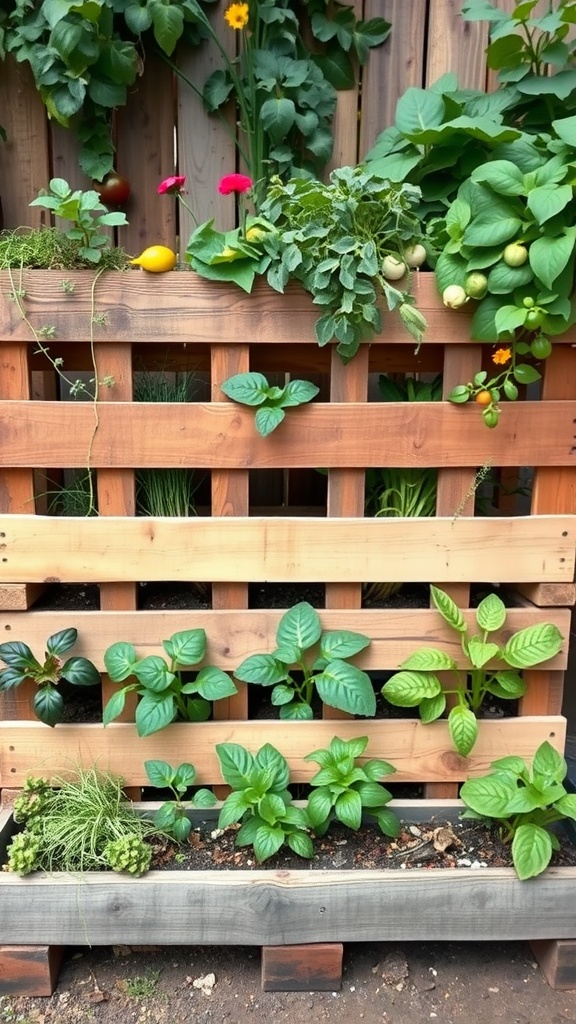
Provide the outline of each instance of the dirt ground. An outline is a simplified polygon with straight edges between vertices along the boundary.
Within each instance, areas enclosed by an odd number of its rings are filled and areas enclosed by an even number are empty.
[[[112,947],[68,949],[54,996],[47,998],[0,998],[0,1024],[184,1024],[263,1024],[290,1020],[355,1024],[494,1024],[501,1021],[510,1024],[576,1024],[576,992],[556,992],[548,986],[526,943],[441,943],[354,944],[345,945],[342,989],[331,992],[263,992],[261,985],[260,949],[253,947]]]

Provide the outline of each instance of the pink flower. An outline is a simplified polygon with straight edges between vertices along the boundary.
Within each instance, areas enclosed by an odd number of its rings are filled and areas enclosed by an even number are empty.
[[[157,188],[157,193],[161,195],[168,194],[180,194],[183,190],[186,180],[186,176],[170,176],[162,181]]]
[[[219,193],[223,195],[228,195],[233,192],[240,193],[245,193],[251,188],[253,183],[250,177],[242,174],[233,173],[224,176],[220,181],[218,188]]]

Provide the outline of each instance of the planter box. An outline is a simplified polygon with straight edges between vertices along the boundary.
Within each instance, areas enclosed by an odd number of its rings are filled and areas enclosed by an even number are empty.
[[[0,872],[0,944],[154,944],[283,945],[324,942],[365,941],[508,940],[574,937],[576,916],[576,868],[551,868],[538,878],[520,883],[512,868],[375,870],[311,870],[277,871],[263,867],[257,870],[151,872],[137,879],[109,872],[16,876]],[[404,820],[456,818],[462,806],[460,802],[412,801],[407,805],[395,800],[391,805]],[[15,826],[7,811],[0,818],[0,856]]]

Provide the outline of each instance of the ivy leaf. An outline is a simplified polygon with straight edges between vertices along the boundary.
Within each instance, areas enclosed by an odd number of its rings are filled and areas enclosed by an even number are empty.
[[[260,109],[260,119],[262,126],[274,142],[281,142],[294,126],[296,111],[294,101],[285,97],[275,97],[265,100]]]
[[[184,12],[182,8],[175,5],[165,5],[161,3],[150,4],[155,39],[162,51],[168,56],[172,54],[184,28]]]

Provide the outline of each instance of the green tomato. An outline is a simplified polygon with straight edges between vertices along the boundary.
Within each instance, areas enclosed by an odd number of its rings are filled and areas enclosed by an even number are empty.
[[[542,360],[548,358],[552,351],[552,345],[548,338],[542,335],[535,337],[530,344],[530,351],[532,356],[537,359]]]
[[[545,310],[538,306],[533,306],[527,309],[524,322],[524,326],[529,330],[534,330],[542,326],[545,315]]]
[[[388,280],[400,280],[406,272],[407,268],[403,260],[400,260],[390,254],[383,258],[382,267],[382,272],[384,277]]]
[[[535,302],[534,298],[528,296],[523,299],[523,306],[528,309],[535,306]]]
[[[485,295],[488,288],[488,280],[486,276],[479,272],[473,272],[467,276],[465,283],[465,290],[467,295],[474,299],[481,300]]]
[[[490,428],[493,428],[497,426],[499,418],[499,412],[497,408],[492,406],[483,411],[482,415],[485,425]]]
[[[526,247],[519,243],[515,242],[506,246],[503,253],[503,259],[507,266],[514,268],[522,266],[528,260],[528,251]]]
[[[406,249],[405,250],[403,255],[406,263],[409,268],[414,269],[420,267],[425,262],[427,255],[425,247],[422,244],[418,243]]]

